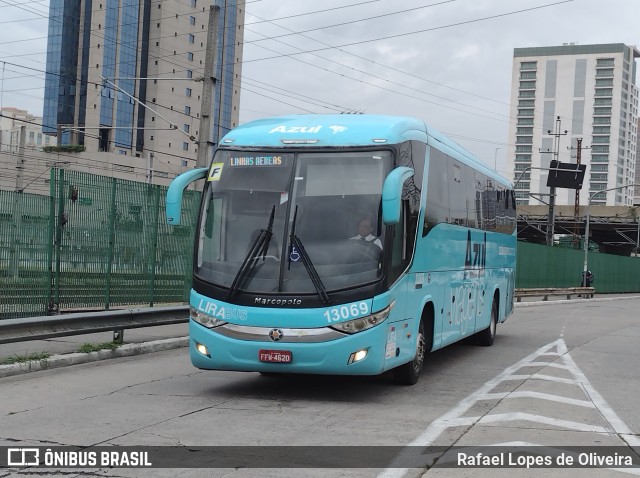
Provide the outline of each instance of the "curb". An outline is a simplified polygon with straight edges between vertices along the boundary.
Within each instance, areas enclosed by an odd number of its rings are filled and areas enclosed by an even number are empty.
[[[562,305],[574,303],[582,303],[603,302],[623,300],[628,300],[639,299],[640,296],[634,296],[605,297],[599,298],[590,298],[562,299],[546,301],[541,300],[526,302],[516,302],[514,307],[530,307],[537,306],[558,305]]]
[[[189,340],[188,336],[140,343],[132,343],[123,345],[114,350],[103,350],[95,352],[85,353],[75,353],[55,355],[44,360],[4,365],[0,365],[0,378],[26,373],[33,372],[109,359],[133,356],[141,354],[169,350],[188,346]]]

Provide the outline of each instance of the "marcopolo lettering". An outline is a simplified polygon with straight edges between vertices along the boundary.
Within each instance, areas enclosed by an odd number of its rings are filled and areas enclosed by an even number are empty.
[[[301,299],[270,298],[266,298],[256,297],[254,301],[255,304],[264,305],[299,305],[303,304]]]

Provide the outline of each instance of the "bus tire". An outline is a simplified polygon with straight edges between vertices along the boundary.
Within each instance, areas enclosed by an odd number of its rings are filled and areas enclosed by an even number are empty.
[[[498,307],[497,302],[495,297],[493,298],[491,309],[491,315],[490,322],[489,326],[485,329],[478,333],[478,344],[482,346],[489,346],[493,345],[495,339],[497,327],[498,319]]]
[[[417,383],[423,366],[426,353],[426,347],[427,339],[425,336],[425,332],[424,319],[420,321],[417,340],[416,355],[412,360],[398,367],[394,371],[394,380],[397,384],[404,385],[413,385]]]

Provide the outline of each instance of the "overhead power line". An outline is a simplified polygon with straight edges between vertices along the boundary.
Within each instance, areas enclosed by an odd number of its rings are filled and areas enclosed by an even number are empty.
[[[366,40],[341,44],[329,47],[307,50],[300,52],[250,60],[243,60],[243,63],[255,62],[290,56],[329,50],[332,49],[358,45],[408,36],[460,26],[518,14],[555,6],[562,4],[573,2],[575,0],[561,0],[561,1],[530,8],[518,10],[460,22],[403,33],[378,37]]]

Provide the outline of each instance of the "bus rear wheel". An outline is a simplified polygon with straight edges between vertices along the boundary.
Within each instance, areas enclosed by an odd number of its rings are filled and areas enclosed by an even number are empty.
[[[492,303],[491,312],[490,324],[487,328],[478,333],[478,344],[482,346],[489,346],[493,345],[495,339],[497,327],[498,317],[498,308],[496,300],[494,298]]]
[[[417,339],[416,354],[414,358],[409,362],[397,367],[394,371],[394,379],[397,384],[404,385],[413,385],[417,383],[424,363],[424,359],[426,351],[426,340],[423,319],[420,322]]]

